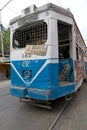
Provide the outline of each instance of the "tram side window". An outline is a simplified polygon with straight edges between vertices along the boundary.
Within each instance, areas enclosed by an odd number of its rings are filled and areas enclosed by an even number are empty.
[[[58,21],[58,37],[59,51],[59,59],[63,59],[70,58],[70,50],[71,36],[72,36],[71,33],[71,26],[70,25],[65,23],[61,21]]]
[[[78,46],[78,44],[76,44],[76,59],[79,60],[84,60],[84,56],[85,56],[83,51],[81,47]]]
[[[80,54],[80,60],[84,60],[84,56],[85,56],[83,51],[82,48],[79,48],[79,54],[80,52],[79,56]]]
[[[45,43],[47,39],[47,24],[44,22],[38,22],[40,23],[33,24],[29,26],[29,25],[24,27],[20,27],[22,28],[16,30],[13,35],[13,48],[23,48],[27,45],[41,45]]]
[[[64,47],[59,47],[59,58],[62,59],[66,59],[70,57],[69,52],[70,49],[69,46],[62,46]]]
[[[76,49],[76,59],[79,60],[79,51],[77,46]]]

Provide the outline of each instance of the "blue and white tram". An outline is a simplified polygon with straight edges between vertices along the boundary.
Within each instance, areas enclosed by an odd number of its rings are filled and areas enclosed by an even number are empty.
[[[73,16],[71,12],[55,5],[50,3],[48,3],[48,4],[38,8],[34,5],[31,6],[23,10],[21,15],[15,18],[10,22],[11,28],[11,85],[10,90],[11,94],[20,98],[24,98],[35,99],[46,101],[51,101],[63,96],[74,93],[81,85],[83,81],[86,76],[85,69],[85,65],[86,55],[85,50],[86,46],[80,33]]]

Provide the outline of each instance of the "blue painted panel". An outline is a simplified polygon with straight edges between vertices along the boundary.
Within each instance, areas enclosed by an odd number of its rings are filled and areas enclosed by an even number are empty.
[[[59,67],[58,63],[55,63],[50,65],[51,67],[51,87],[54,88],[57,86],[58,88],[59,82]]]
[[[86,73],[87,75],[87,63],[85,63],[85,67]]]
[[[26,88],[22,88],[11,86],[10,91],[12,95],[20,98],[24,98],[27,94],[27,89]]]
[[[25,86],[25,84],[19,77],[12,67],[11,68],[11,85],[16,86]],[[19,73],[21,72],[19,71],[18,71]]]
[[[49,63],[51,64],[47,64],[46,66],[41,72],[30,86],[30,87],[35,88],[48,89],[52,89],[50,88],[58,86],[58,64],[57,63],[53,64]]]
[[[75,92],[75,84],[73,83],[72,85],[68,85],[68,84],[65,86],[60,87],[62,86],[60,86],[53,89],[52,94],[51,100],[55,100],[56,99],[64,96],[72,93]]]
[[[27,68],[24,64],[25,64],[25,61],[17,61],[13,61],[12,63],[15,68],[17,71],[17,73],[11,65],[11,84],[13,85],[22,86],[26,86],[26,82],[25,84],[26,81],[23,76],[25,74],[22,72],[29,70],[31,73],[31,77],[28,79],[29,83],[36,74],[42,66],[46,60],[33,60],[29,61],[26,61],[27,62],[29,63]]]
[[[69,63],[70,67],[68,71],[67,70],[67,75],[65,81],[72,82],[74,82],[74,71],[73,64],[74,64],[72,59],[62,59],[61,61],[60,59],[59,66],[59,76],[67,63],[68,65]]]
[[[31,97],[35,99],[46,100],[51,100],[52,91],[51,90],[41,89],[33,89],[29,88],[28,90],[28,94],[30,98]]]
[[[43,100],[53,100],[60,97],[65,96],[67,94],[69,94],[75,91],[75,84],[64,86],[61,87],[60,85],[59,76],[62,70],[67,63],[70,64],[71,67],[69,71],[68,72],[68,76],[67,74],[68,80],[66,77],[66,80],[72,81],[74,80],[73,65],[73,61],[70,59],[66,59],[68,60],[63,60],[59,62],[59,65],[56,61],[56,63],[49,63],[48,65],[48,61],[46,64],[46,60],[35,60],[29,61],[28,67],[25,67],[24,62],[25,61],[14,61],[12,62],[12,66],[11,70],[12,74],[11,78],[12,86],[11,91],[12,95],[14,95],[20,97],[26,97],[27,93],[29,97],[29,98],[33,98]],[[26,76],[25,72],[28,71],[31,73],[29,77],[30,78],[26,78]],[[21,88],[25,87],[24,88],[24,89]],[[57,58],[56,60],[58,60]],[[50,90],[50,94],[49,92]],[[15,87],[16,86],[18,87]],[[31,90],[33,91],[30,91]]]

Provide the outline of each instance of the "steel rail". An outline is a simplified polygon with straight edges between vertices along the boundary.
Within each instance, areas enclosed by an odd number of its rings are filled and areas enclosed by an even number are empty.
[[[55,119],[47,130],[53,130],[53,129],[60,118],[67,107],[67,105],[68,105],[70,101],[67,101],[62,108],[58,114]]]

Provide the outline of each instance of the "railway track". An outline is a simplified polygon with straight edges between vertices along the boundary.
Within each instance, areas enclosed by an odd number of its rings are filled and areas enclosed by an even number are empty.
[[[53,129],[59,120],[66,109],[69,104],[71,100],[67,101],[66,101],[64,105],[60,108],[60,110],[54,120],[51,124],[47,130],[53,130]]]
[[[64,113],[64,112],[67,108],[68,104],[69,106],[72,101],[71,100],[65,101],[64,98],[60,98],[62,99],[58,99],[58,100],[54,102],[53,107],[53,109],[52,110],[46,110],[45,113],[44,110],[42,110],[41,115],[42,113],[43,115],[43,111],[45,114],[47,114],[47,121],[45,121],[47,124],[45,129],[48,130],[54,130],[56,125],[59,121],[61,117]],[[39,114],[40,110],[39,112],[40,109],[36,109],[35,108],[33,112],[33,109],[27,105],[25,105],[26,101],[29,102],[28,100],[24,100],[25,103],[21,104],[21,105],[18,103],[16,102],[19,100],[16,100],[15,105],[14,107],[14,104],[10,102],[11,103],[9,107],[9,105],[5,106],[6,107],[5,111],[1,112],[2,115],[3,113],[9,111],[10,114],[10,110],[12,107],[15,108],[17,107],[17,109],[15,109],[16,110],[18,109],[23,110],[19,113],[18,113],[21,118],[21,113],[26,112],[24,113],[29,113],[30,110],[30,113],[33,113],[31,114],[33,118],[34,115],[33,115],[34,111],[36,114],[38,112]],[[3,97],[11,94],[7,91],[3,91],[2,95],[0,95],[0,97],[4,98],[3,99],[7,98],[6,96],[5,98]],[[39,126],[38,127],[37,126],[37,123],[36,123],[36,127],[34,127],[33,128],[33,129],[37,129],[35,128],[37,127],[37,128],[38,130]],[[24,107],[25,108],[27,112],[24,111]],[[40,121],[39,118],[37,122],[41,122]],[[46,122],[49,121],[48,119],[51,119],[50,122]],[[6,90],[6,87],[3,89]],[[53,116],[50,116],[51,113]],[[13,112],[14,114],[14,110],[14,109],[13,109]],[[49,112],[47,113],[46,111],[47,111]],[[50,118],[48,118],[49,115]],[[27,119],[29,119],[28,116]],[[2,90],[1,88],[0,90]],[[7,87],[8,89],[8,86]],[[2,102],[2,99],[1,100]],[[14,116],[15,118],[15,115]],[[43,124],[42,125],[43,127]]]
[[[79,90],[77,91],[76,92],[72,94],[67,96],[66,98],[65,96],[65,103],[63,102],[64,103],[61,102],[62,105],[60,105],[59,111],[53,122],[52,122],[47,130],[53,130],[56,125],[60,119],[64,112],[67,108],[68,104],[69,106],[71,102],[72,104],[73,99],[76,98],[76,94],[77,95]],[[57,106],[58,108],[59,103]],[[56,109],[57,109],[57,108],[56,107]]]
[[[47,130],[53,130],[53,129],[58,121],[62,115],[63,113],[66,109],[69,104],[71,100],[67,100],[66,102],[64,99],[59,99],[59,102],[57,100],[56,103],[51,107],[50,106],[45,106],[45,105],[37,104],[36,102],[35,104],[31,103],[31,101],[24,99],[19,100],[23,102],[28,102],[29,103],[30,102],[30,105],[37,106],[37,107],[41,107],[41,108],[49,109],[49,110],[55,109],[55,110],[59,109],[57,116],[55,118]],[[63,100],[62,102],[61,100]],[[71,98],[68,98],[71,99]],[[64,101],[65,101],[65,102]],[[41,102],[42,103],[42,102]],[[54,111],[54,110],[53,111]]]

